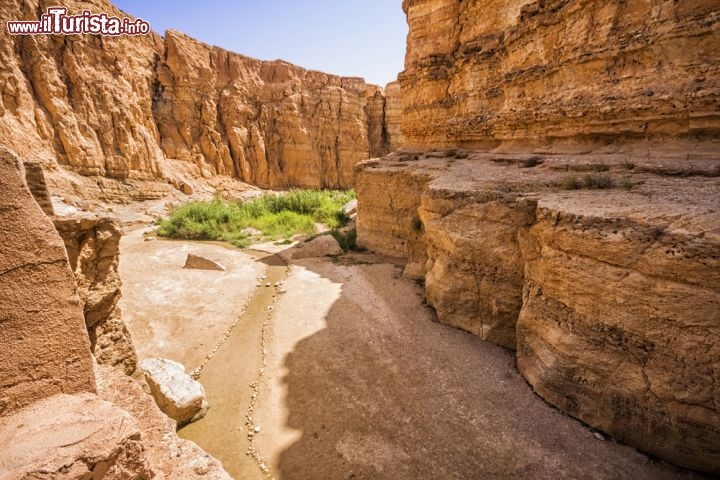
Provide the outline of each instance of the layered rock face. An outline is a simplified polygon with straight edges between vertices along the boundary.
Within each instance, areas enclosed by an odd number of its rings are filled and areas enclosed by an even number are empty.
[[[154,177],[160,173],[159,161],[163,158],[152,110],[152,81],[157,56],[162,50],[162,40],[156,35],[122,38],[115,38],[85,35],[66,36],[52,35],[10,36],[4,28],[0,35],[0,52],[2,101],[0,105],[0,134],[4,143],[24,158],[65,165],[82,174],[124,178],[129,176]],[[3,0],[0,4],[3,19],[38,20],[38,15],[57,3],[42,0],[26,2]],[[90,2],[69,1],[63,3],[71,13],[79,13],[84,9],[116,15],[122,14],[106,1],[97,0]]]
[[[116,294],[111,285],[99,286],[110,279],[117,259],[110,234],[95,222],[94,234],[76,239],[76,249],[70,249],[83,298],[81,302],[63,242],[50,220],[33,199],[20,160],[8,149],[0,149],[0,239],[3,246],[0,256],[0,418],[0,478],[133,479],[202,478],[224,480],[230,478],[218,463],[193,444],[179,439],[175,434],[175,423],[163,415],[135,381],[114,368],[93,364],[85,322],[89,318],[101,326],[102,320],[95,317],[106,312],[111,316]],[[92,223],[85,226],[92,231]],[[72,231],[83,231],[75,226]]]
[[[136,371],[137,357],[130,334],[122,318],[118,304],[121,294],[121,282],[118,270],[119,257],[120,227],[115,219],[90,215],[66,217],[53,217],[53,223],[63,239],[79,291],[80,298],[83,305],[84,317],[91,344],[91,350],[98,363],[118,367],[129,376]]]
[[[405,68],[399,79],[400,128],[389,124],[390,139],[399,129],[402,151],[357,166],[358,245],[406,259],[405,275],[424,280],[427,300],[442,321],[517,351],[518,368],[539,395],[566,412],[630,444],[680,465],[720,473],[720,345],[720,286],[717,275],[720,252],[720,160],[718,154],[720,127],[720,31],[716,28],[720,14],[718,2],[633,2],[565,1],[457,2],[449,0],[404,0],[410,30]]]
[[[609,146],[608,137],[630,140],[654,137],[715,136],[720,132],[718,100],[720,93],[720,32],[717,28],[720,7],[716,1],[672,2],[653,0],[644,2],[543,0],[488,1],[406,0],[402,4],[407,15],[409,31],[405,70],[399,77],[403,102],[402,131],[407,145],[421,147],[458,146],[528,150],[584,151],[590,147]]]
[[[354,164],[372,155],[388,151],[383,144],[384,96],[382,90],[365,84],[361,79],[343,78],[303,69],[284,62],[262,62],[202,44],[177,32],[170,31],[166,33],[164,59],[157,72],[155,113],[164,150],[169,157],[195,163],[204,175],[222,174],[234,176],[261,187],[337,187],[350,185]]]
[[[41,162],[54,176],[57,163],[83,175],[96,176],[98,185],[86,192],[112,200],[152,198],[168,193],[140,185],[128,190],[106,178],[139,181],[161,180],[189,194],[188,179],[228,176],[266,188],[303,187],[348,187],[352,180],[352,167],[356,162],[389,152],[384,91],[357,78],[345,78],[308,70],[280,61],[259,61],[200,43],[177,32],[169,31],[164,39],[156,35],[112,38],[88,35],[63,36],[45,35],[11,36],[3,28],[0,52],[1,73],[0,134],[5,144],[27,159]],[[34,20],[52,4],[42,0],[23,2],[3,0],[0,4],[3,19]],[[64,1],[71,14],[87,10],[125,16],[105,0],[83,1]]]
[[[557,407],[631,445],[676,463],[717,473],[720,469],[720,388],[716,385],[720,369],[720,284],[716,273],[720,270],[720,182],[718,175],[720,160],[711,158],[678,171],[678,158],[646,164],[625,155],[552,156],[504,155],[452,150],[443,152],[402,152],[358,165],[356,184],[359,202],[357,244],[378,252],[406,258],[405,275],[424,280],[427,301],[436,311],[440,321],[517,351],[518,368],[538,394]]]

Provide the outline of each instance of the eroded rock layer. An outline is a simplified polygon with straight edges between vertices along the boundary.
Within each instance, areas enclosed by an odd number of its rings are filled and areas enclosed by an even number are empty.
[[[78,288],[91,345],[91,349],[98,363],[116,366],[129,375],[135,372],[137,364],[137,356],[128,329],[123,321],[118,303],[121,295],[121,282],[118,270],[121,231],[117,221],[111,218],[91,215],[64,217],[53,217],[53,223],[63,239]]]
[[[264,187],[348,187],[352,179],[352,166],[359,161],[387,153],[390,147],[386,126],[385,91],[358,78],[347,78],[311,71],[280,61],[259,61],[203,44],[172,30],[163,38],[157,35],[113,38],[89,35],[41,35],[11,36],[4,28],[0,33],[0,135],[2,143],[16,150],[22,157],[43,163],[51,172],[56,163],[80,174],[122,180],[162,180],[186,192],[189,178],[228,176]],[[54,2],[1,0],[0,10],[4,19],[35,20]],[[107,1],[82,2],[70,0],[63,2],[71,14],[87,10],[125,16]]]
[[[651,164],[623,155],[553,156],[506,155],[451,150],[428,152],[401,152],[357,166],[358,244],[379,252],[406,258],[405,275],[425,280],[426,297],[441,322],[464,329],[495,343],[517,350],[518,368],[538,394],[564,411],[636,447],[682,465],[720,473],[720,343],[720,215],[720,160],[711,155],[679,172],[677,158],[657,158]]]
[[[82,308],[62,240],[45,214],[34,200],[26,184],[22,163],[13,153],[4,148],[0,149],[0,260],[0,416],[7,415],[34,402],[56,394],[69,394],[95,391],[95,382]],[[46,336],[47,331],[54,334],[50,337]]]
[[[638,2],[588,0],[523,0],[505,1],[406,0],[402,3],[407,15],[409,30],[405,70],[400,76],[403,105],[402,130],[406,145],[421,147],[464,146],[526,150],[583,151],[591,146],[618,149],[624,146],[610,145],[613,139],[646,139],[650,137],[717,136],[720,131],[720,28],[720,5],[715,1],[670,2],[662,0]]]

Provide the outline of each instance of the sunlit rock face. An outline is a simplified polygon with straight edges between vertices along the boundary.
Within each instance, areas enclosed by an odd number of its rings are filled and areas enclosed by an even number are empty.
[[[545,149],[580,152],[592,147],[606,147],[616,139],[635,140],[661,137],[716,136],[720,131],[720,115],[717,101],[720,90],[720,33],[716,27],[720,10],[716,1],[670,2],[655,0],[639,2],[586,0],[504,1],[404,0],[409,29],[405,71],[399,76],[403,103],[402,129],[405,144],[418,147],[463,146],[510,150]]]
[[[352,166],[359,161],[388,153],[391,146],[387,134],[384,90],[356,78],[342,77],[304,69],[282,61],[260,61],[210,46],[174,31],[144,36],[114,38],[89,35],[60,36],[56,35],[12,36],[2,28],[0,52],[1,75],[0,128],[1,141],[24,158],[39,162],[52,171],[58,164],[82,175],[127,180],[167,180],[178,188],[184,183],[177,176],[204,178],[227,175],[265,188],[302,187],[348,187],[352,181]],[[40,0],[16,4],[6,2],[0,6],[4,19],[34,20],[53,3]],[[96,0],[90,10],[121,16],[125,15],[105,0]],[[86,2],[65,1],[70,14],[88,8]]]

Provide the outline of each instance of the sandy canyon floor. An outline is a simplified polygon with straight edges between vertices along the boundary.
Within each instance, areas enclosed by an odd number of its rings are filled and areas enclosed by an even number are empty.
[[[461,479],[500,478],[689,479],[702,477],[654,460],[595,432],[544,403],[518,374],[512,353],[467,333],[436,323],[432,310],[424,305],[420,286],[401,276],[401,268],[390,260],[368,254],[352,254],[334,259],[306,259],[287,265],[276,255],[254,251],[242,251],[219,244],[143,239],[148,227],[134,228],[121,242],[122,309],[140,358],[164,357],[182,362],[190,372],[203,365],[200,379],[207,391],[210,409],[205,418],[179,431],[222,461],[227,471],[237,479]],[[189,251],[214,259],[228,268],[225,272],[182,269]],[[209,360],[205,360],[234,324],[230,334]]]

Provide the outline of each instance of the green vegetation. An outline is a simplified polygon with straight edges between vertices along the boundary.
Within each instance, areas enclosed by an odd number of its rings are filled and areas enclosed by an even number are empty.
[[[361,251],[362,249],[356,245],[356,241],[357,235],[356,230],[353,229],[345,233],[335,230],[331,231],[330,233],[338,242],[340,246],[345,252],[350,251]]]
[[[332,229],[340,227],[349,220],[341,210],[344,204],[355,198],[355,194],[352,190],[346,191],[293,190],[279,195],[266,195],[242,203],[228,201],[218,198],[204,202],[192,202],[173,209],[168,219],[160,221],[159,236],[197,240],[222,240],[239,247],[247,246],[250,242],[246,234],[241,231],[247,228],[259,229],[267,240],[274,240],[288,238],[295,234],[302,233],[310,234],[315,232],[315,223],[321,223]]]
[[[587,189],[605,189],[612,188],[614,184],[611,178],[606,175],[589,174],[581,178],[574,176],[569,176],[564,178],[561,184],[561,187],[566,190],[574,190],[586,188]]]

